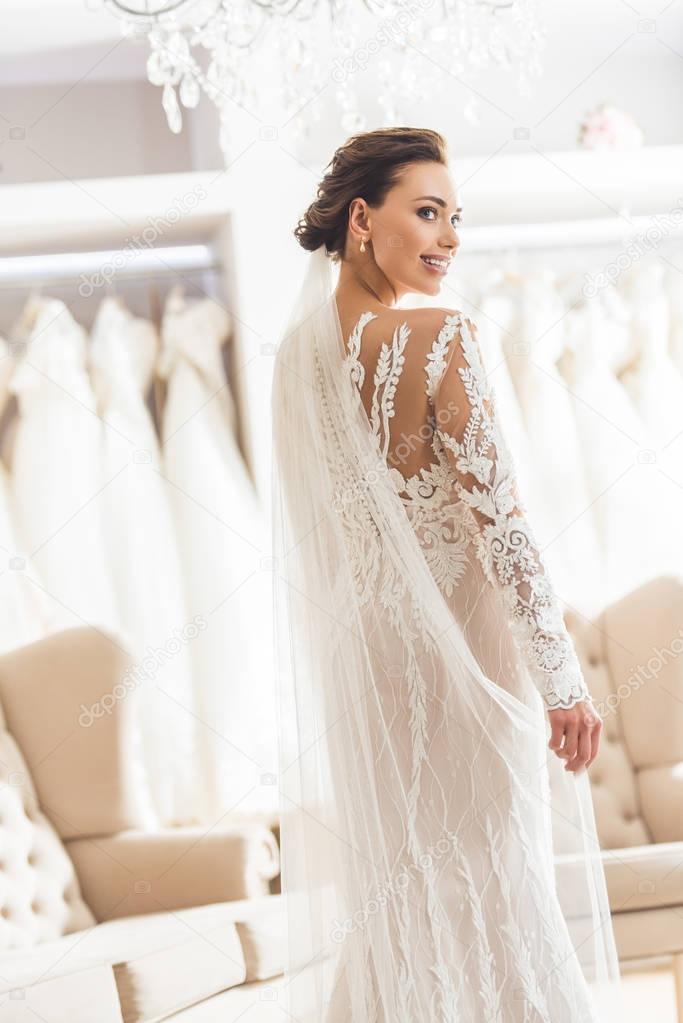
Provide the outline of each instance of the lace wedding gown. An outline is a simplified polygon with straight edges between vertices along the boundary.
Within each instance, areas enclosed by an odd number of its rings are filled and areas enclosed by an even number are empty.
[[[397,467],[389,470],[435,576],[446,596],[461,601],[455,593],[466,569],[473,570],[476,559],[496,587],[501,585],[513,631],[525,652],[532,675],[548,707],[569,707],[589,694],[541,558],[517,490],[513,464],[492,407],[493,395],[469,321],[458,314],[446,317],[422,368],[428,410],[438,419],[451,401],[458,411],[445,428],[435,428],[419,459],[430,459],[407,479]],[[390,428],[390,419],[396,416],[396,399],[392,399],[406,364],[405,348],[411,331],[406,324],[394,332],[391,345],[382,345],[378,360],[365,366],[361,358],[363,329],[377,314],[363,313],[348,338],[348,363],[352,376],[363,389],[366,373],[372,382],[372,392],[364,401],[373,431],[386,457],[390,456],[391,432],[403,433],[406,426]],[[447,358],[458,361],[456,378],[454,365],[448,378],[444,380]],[[402,388],[412,393],[417,380]]]
[[[288,1012],[308,1023],[588,1023],[619,1019],[617,963],[587,775],[568,773],[547,746],[546,708],[568,707],[587,696],[586,684],[522,503],[471,323],[459,313],[447,314],[428,344],[408,326],[366,310],[346,335],[323,284],[313,287],[321,255],[314,255],[298,328],[288,329],[278,351],[273,386],[273,438],[277,469],[274,514],[279,589],[282,877],[288,915]]]

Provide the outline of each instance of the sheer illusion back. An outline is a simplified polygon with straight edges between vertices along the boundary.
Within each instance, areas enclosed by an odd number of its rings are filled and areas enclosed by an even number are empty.
[[[583,676],[518,489],[513,462],[496,414],[495,398],[484,369],[473,323],[456,310],[424,309],[384,313],[362,312],[347,337],[345,363],[357,387],[377,446],[422,545],[434,576],[447,597],[451,597],[477,557],[489,582],[500,595],[509,615],[509,622],[534,682],[549,708],[566,707],[589,696]]]
[[[400,311],[395,315],[365,311],[359,317],[347,339],[348,362],[353,378],[357,383],[369,422],[389,465],[397,470],[394,478],[399,490],[405,490],[406,495],[414,494],[415,488],[435,466],[430,417],[432,406],[430,399],[435,381],[443,368],[426,337],[411,329],[410,320],[403,317]],[[420,497],[427,497],[433,488],[422,486]]]

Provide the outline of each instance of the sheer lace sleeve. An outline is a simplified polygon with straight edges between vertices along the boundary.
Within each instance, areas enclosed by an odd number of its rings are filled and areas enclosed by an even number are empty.
[[[433,349],[438,380],[433,391],[436,443],[441,445],[451,467],[458,496],[469,505],[480,528],[475,537],[476,552],[491,583],[498,586],[508,612],[515,640],[548,709],[567,708],[582,699],[590,698],[571,638],[567,632],[562,613],[530,526],[517,487],[514,468],[497,420],[494,395],[485,374],[473,323],[458,313],[448,314]]]

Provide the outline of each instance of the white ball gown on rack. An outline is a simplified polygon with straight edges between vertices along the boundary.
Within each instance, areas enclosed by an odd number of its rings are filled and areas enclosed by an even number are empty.
[[[165,475],[168,479],[185,579],[186,597],[190,614],[200,614],[205,624],[191,645],[196,704],[199,721],[199,758],[203,786],[202,815],[273,809],[277,790],[272,783],[276,743],[272,685],[272,650],[268,616],[262,612],[270,600],[269,553],[262,510],[236,439],[236,414],[223,363],[222,347],[231,330],[230,316],[212,299],[189,300],[177,286],[168,296],[162,323],[162,352],[158,371],[169,382],[161,426]]]
[[[628,312],[614,295],[602,295],[569,310],[566,316],[568,348],[562,361],[562,373],[570,390],[602,552],[604,568],[603,602],[612,602],[651,577],[653,553],[658,545],[651,529],[654,525],[652,500],[648,487],[650,468],[642,459],[647,447],[644,424],[630,396],[615,373],[627,346]]]
[[[538,482],[542,481],[545,503],[544,523],[549,533],[536,529],[542,551],[559,592],[568,603],[581,608],[583,613],[592,614],[601,609],[602,567],[598,533],[586,476],[583,452],[577,428],[571,395],[557,367],[566,345],[566,305],[556,287],[556,277],[552,271],[530,273],[525,276],[520,291],[519,335],[524,342],[516,357],[516,388],[529,440],[530,459],[536,468]]]
[[[164,825],[194,820],[198,786],[195,776],[195,728],[190,655],[192,638],[184,635],[190,621],[184,599],[181,568],[171,506],[166,484],[162,476],[159,444],[152,419],[144,398],[158,350],[158,334],[150,322],[133,316],[118,299],[108,295],[100,304],[90,335],[90,365],[102,423],[102,469],[107,482],[101,502],[107,558],[120,610],[120,624],[136,664],[137,733],[138,753],[145,766],[153,816]]]
[[[642,465],[641,482],[650,502],[647,530],[652,558],[651,575],[683,570],[683,550],[680,544],[671,544],[670,537],[676,534],[683,517],[683,376],[668,350],[670,320],[671,314],[663,284],[663,267],[656,263],[635,268],[621,283],[621,291],[628,299],[631,311],[631,332],[636,359],[621,375],[621,381],[631,397],[644,425],[643,447],[652,450],[653,460]]]
[[[11,336],[13,340],[26,343],[26,350],[8,384],[18,401],[19,416],[13,438],[11,482],[12,509],[18,537],[44,587],[61,628],[88,624],[116,627],[119,613],[106,558],[102,522],[102,492],[108,481],[101,472],[101,425],[86,365],[86,334],[62,301],[34,296],[28,303]]]
[[[0,457],[0,600],[3,610],[0,626],[0,653],[42,638],[55,627],[53,601],[45,594],[24,550],[19,544],[12,514],[11,478],[5,461]],[[9,382],[15,365],[8,342],[0,337],[0,419],[8,412]],[[2,440],[2,450],[11,453],[13,435],[16,427],[16,417],[10,417],[6,420]]]

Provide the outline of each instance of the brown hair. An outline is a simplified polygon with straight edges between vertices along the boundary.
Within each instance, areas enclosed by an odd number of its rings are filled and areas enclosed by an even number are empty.
[[[335,151],[327,172],[318,187],[317,197],[304,213],[293,233],[302,247],[311,252],[323,244],[336,262],[344,256],[350,202],[356,197],[362,197],[368,205],[375,208],[382,205],[387,193],[397,182],[406,165],[418,161],[446,163],[446,141],[437,131],[406,127],[388,127],[353,135]]]

